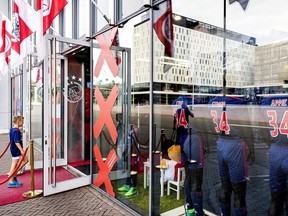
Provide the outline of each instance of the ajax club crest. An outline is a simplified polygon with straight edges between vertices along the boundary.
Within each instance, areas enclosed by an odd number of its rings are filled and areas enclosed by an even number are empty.
[[[42,6],[43,16],[46,16],[50,14],[51,6],[51,0],[43,0],[42,2]]]
[[[4,52],[5,53],[9,51],[11,47],[11,41],[8,35],[5,35],[4,41],[5,40],[4,42],[1,37],[0,38],[0,52]],[[2,47],[3,45],[3,41],[4,43],[4,46],[6,47]]]
[[[81,83],[81,78],[78,78],[74,76],[72,76],[70,80],[68,76],[66,80],[64,94],[68,101],[72,103],[76,103],[80,101],[83,98],[84,94],[83,89]]]
[[[20,30],[19,21],[19,17],[17,13],[14,13],[12,17],[12,33],[14,37],[15,42],[19,42],[20,40]]]

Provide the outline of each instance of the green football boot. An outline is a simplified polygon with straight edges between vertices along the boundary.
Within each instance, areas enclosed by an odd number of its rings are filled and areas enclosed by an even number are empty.
[[[125,183],[125,185],[119,188],[118,187],[118,191],[123,192],[128,192],[130,189],[130,185],[126,185]]]
[[[194,208],[192,209],[187,210],[186,215],[187,216],[196,216],[196,213]]]
[[[126,197],[131,196],[138,193],[137,187],[131,187],[129,191],[126,193],[125,194]]]

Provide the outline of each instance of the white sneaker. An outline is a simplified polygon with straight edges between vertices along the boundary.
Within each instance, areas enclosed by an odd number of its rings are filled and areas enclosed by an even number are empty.
[[[17,173],[17,175],[20,175],[24,173],[25,171],[25,167],[22,167]],[[10,172],[7,173],[7,174],[9,178]]]
[[[17,173],[17,175],[20,175],[24,173],[25,171],[25,167],[22,167]]]

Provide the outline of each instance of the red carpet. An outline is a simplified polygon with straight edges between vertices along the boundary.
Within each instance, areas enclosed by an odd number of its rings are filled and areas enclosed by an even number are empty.
[[[79,161],[68,163],[70,166],[75,167],[89,165],[90,164],[90,160],[85,160],[87,161]]]
[[[17,177],[18,181],[22,183],[22,186],[21,186],[17,188],[8,188],[7,185],[9,183],[5,183],[1,185],[0,186],[0,206],[3,205],[11,203],[23,201],[23,200],[27,200],[26,198],[22,197],[22,194],[31,190],[31,188],[30,171],[25,171],[25,173]],[[61,181],[75,178],[75,177],[63,168],[59,167],[57,170],[56,175],[57,181]],[[42,170],[35,170],[34,172],[35,190],[41,190],[43,189],[42,182],[43,174]],[[0,176],[0,182],[6,179],[7,178],[7,174]]]

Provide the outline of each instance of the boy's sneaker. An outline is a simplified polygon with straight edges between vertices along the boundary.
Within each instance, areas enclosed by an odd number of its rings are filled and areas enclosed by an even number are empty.
[[[125,183],[125,185],[119,188],[118,187],[118,191],[123,192],[128,192],[130,189],[130,185],[126,185]]]
[[[192,209],[188,209],[186,213],[186,216],[196,216],[196,213],[194,208]]]
[[[18,181],[16,176],[13,177],[14,182],[15,182],[19,184],[20,184],[21,187],[22,183],[18,182]]]
[[[125,194],[126,198],[128,196],[131,196],[135,194],[139,194],[138,193],[137,187],[131,187],[129,191],[126,193]]]
[[[16,181],[12,182],[8,182],[8,188],[21,187],[19,186],[23,185],[18,182],[14,182]]]

